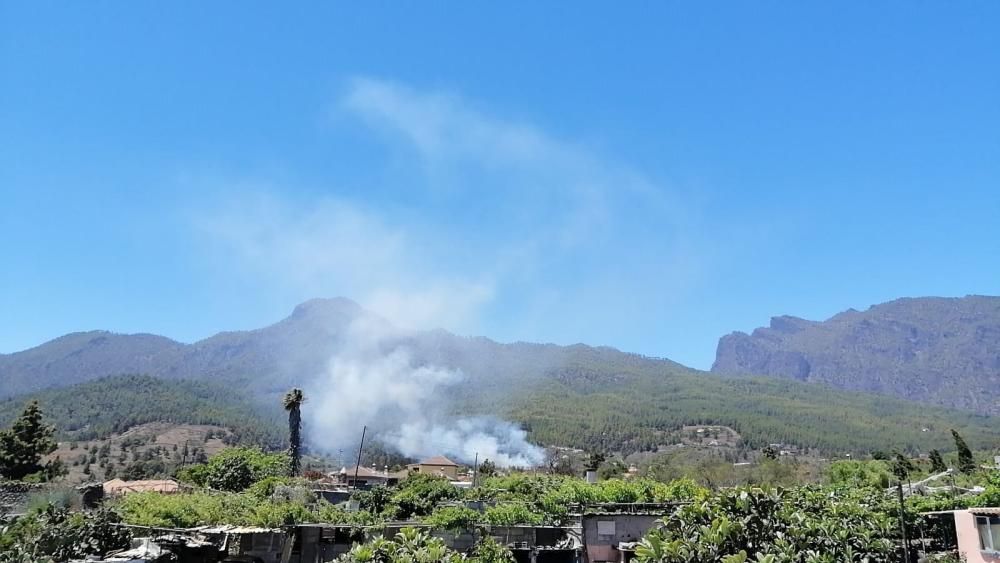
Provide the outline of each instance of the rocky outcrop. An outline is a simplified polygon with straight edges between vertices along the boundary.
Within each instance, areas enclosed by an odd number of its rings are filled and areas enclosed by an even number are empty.
[[[882,393],[913,400],[995,414],[1000,412],[1000,297],[969,296],[962,298],[908,298],[874,306],[866,311],[847,310],[821,323],[787,316],[773,318],[769,326],[756,329],[750,334],[736,332],[720,338],[712,371],[730,375],[768,375],[826,384],[847,389]]]

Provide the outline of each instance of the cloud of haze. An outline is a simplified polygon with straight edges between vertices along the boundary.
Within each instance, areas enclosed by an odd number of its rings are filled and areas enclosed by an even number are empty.
[[[332,109],[336,120],[355,120],[386,141],[386,146],[418,164],[401,195],[417,205],[373,205],[369,200],[334,191],[302,201],[275,195],[275,189],[254,189],[202,216],[199,223],[213,245],[239,265],[284,290],[305,296],[347,295],[402,329],[446,328],[464,332],[479,331],[485,316],[504,318],[514,332],[558,319],[569,330],[590,325],[623,326],[641,309],[663,304],[700,276],[704,249],[690,227],[696,215],[676,198],[634,171],[569,142],[559,140],[529,123],[492,116],[455,94],[422,91],[400,84],[365,77],[351,81]],[[468,461],[475,451],[501,464],[524,465],[540,461],[540,451],[527,444],[523,431],[506,422],[487,418],[449,419],[441,391],[462,381],[462,374],[443,366],[419,365],[394,332],[379,323],[353,326],[312,389],[313,432],[327,447],[355,440],[361,424],[372,423],[381,429],[383,440],[410,456],[444,453]]]

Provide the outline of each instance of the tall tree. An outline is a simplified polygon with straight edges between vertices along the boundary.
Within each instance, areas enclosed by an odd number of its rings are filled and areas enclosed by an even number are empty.
[[[931,471],[934,473],[940,473],[946,471],[947,467],[942,457],[940,452],[936,449],[932,449],[929,453],[929,457],[931,465]]]
[[[301,389],[293,388],[283,397],[283,405],[289,416],[288,422],[289,426],[289,450],[290,462],[289,471],[291,476],[297,476],[300,470],[301,448],[301,406],[305,399],[304,395]]]
[[[910,459],[900,452],[896,451],[894,454],[894,458],[892,464],[892,473],[901,481],[906,480],[911,473],[916,470],[916,468]]]
[[[54,427],[44,424],[42,412],[37,401],[32,401],[15,421],[11,428],[0,432],[0,475],[13,480],[19,480],[31,474],[39,472],[46,468],[40,463],[43,456],[55,451],[56,443],[53,438],[55,431]]]
[[[967,474],[974,472],[976,467],[973,455],[966,443],[956,430],[952,429],[951,432],[955,442],[958,453],[958,468],[960,472]]]

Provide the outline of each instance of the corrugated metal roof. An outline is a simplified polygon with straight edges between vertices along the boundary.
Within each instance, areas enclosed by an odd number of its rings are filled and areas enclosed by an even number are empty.
[[[974,514],[993,515],[1000,515],[1000,507],[982,507],[980,508],[970,508],[969,511]]]
[[[192,528],[192,531],[208,534],[243,534],[266,533],[281,533],[282,531],[278,529],[259,527],[240,526],[230,525],[221,525],[219,526],[204,526]]]

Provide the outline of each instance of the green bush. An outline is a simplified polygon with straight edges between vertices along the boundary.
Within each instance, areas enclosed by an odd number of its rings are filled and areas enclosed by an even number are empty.
[[[540,525],[546,520],[545,515],[534,511],[524,503],[516,502],[504,502],[490,507],[483,513],[482,520],[489,525],[498,526],[529,525]]]
[[[424,519],[424,523],[428,524],[437,529],[454,530],[466,530],[474,528],[481,520],[482,514],[476,511],[463,506],[448,506],[437,509]]]
[[[238,492],[246,489],[255,483],[271,477],[287,476],[289,460],[286,453],[266,453],[258,448],[236,447],[223,450],[209,459],[207,463],[195,465],[178,471],[177,475],[178,479],[195,485],[223,491]]]
[[[747,561],[786,563],[857,561],[889,561],[894,553],[894,524],[886,509],[884,493],[876,490],[825,490],[812,487],[803,487],[791,490],[738,488],[724,490],[702,501],[679,507],[661,521],[662,527],[651,532],[643,539],[636,552],[640,563],[740,563]]]
[[[103,510],[90,513],[73,513],[62,507],[48,505],[32,511],[0,529],[0,563],[43,563],[95,556],[101,556],[111,551],[127,547],[131,536],[127,529],[114,525],[121,520],[114,512]]]
[[[440,502],[459,499],[463,493],[446,479],[425,475],[414,475],[403,481],[391,498],[391,512],[395,518],[404,520],[416,517],[428,516]]]

